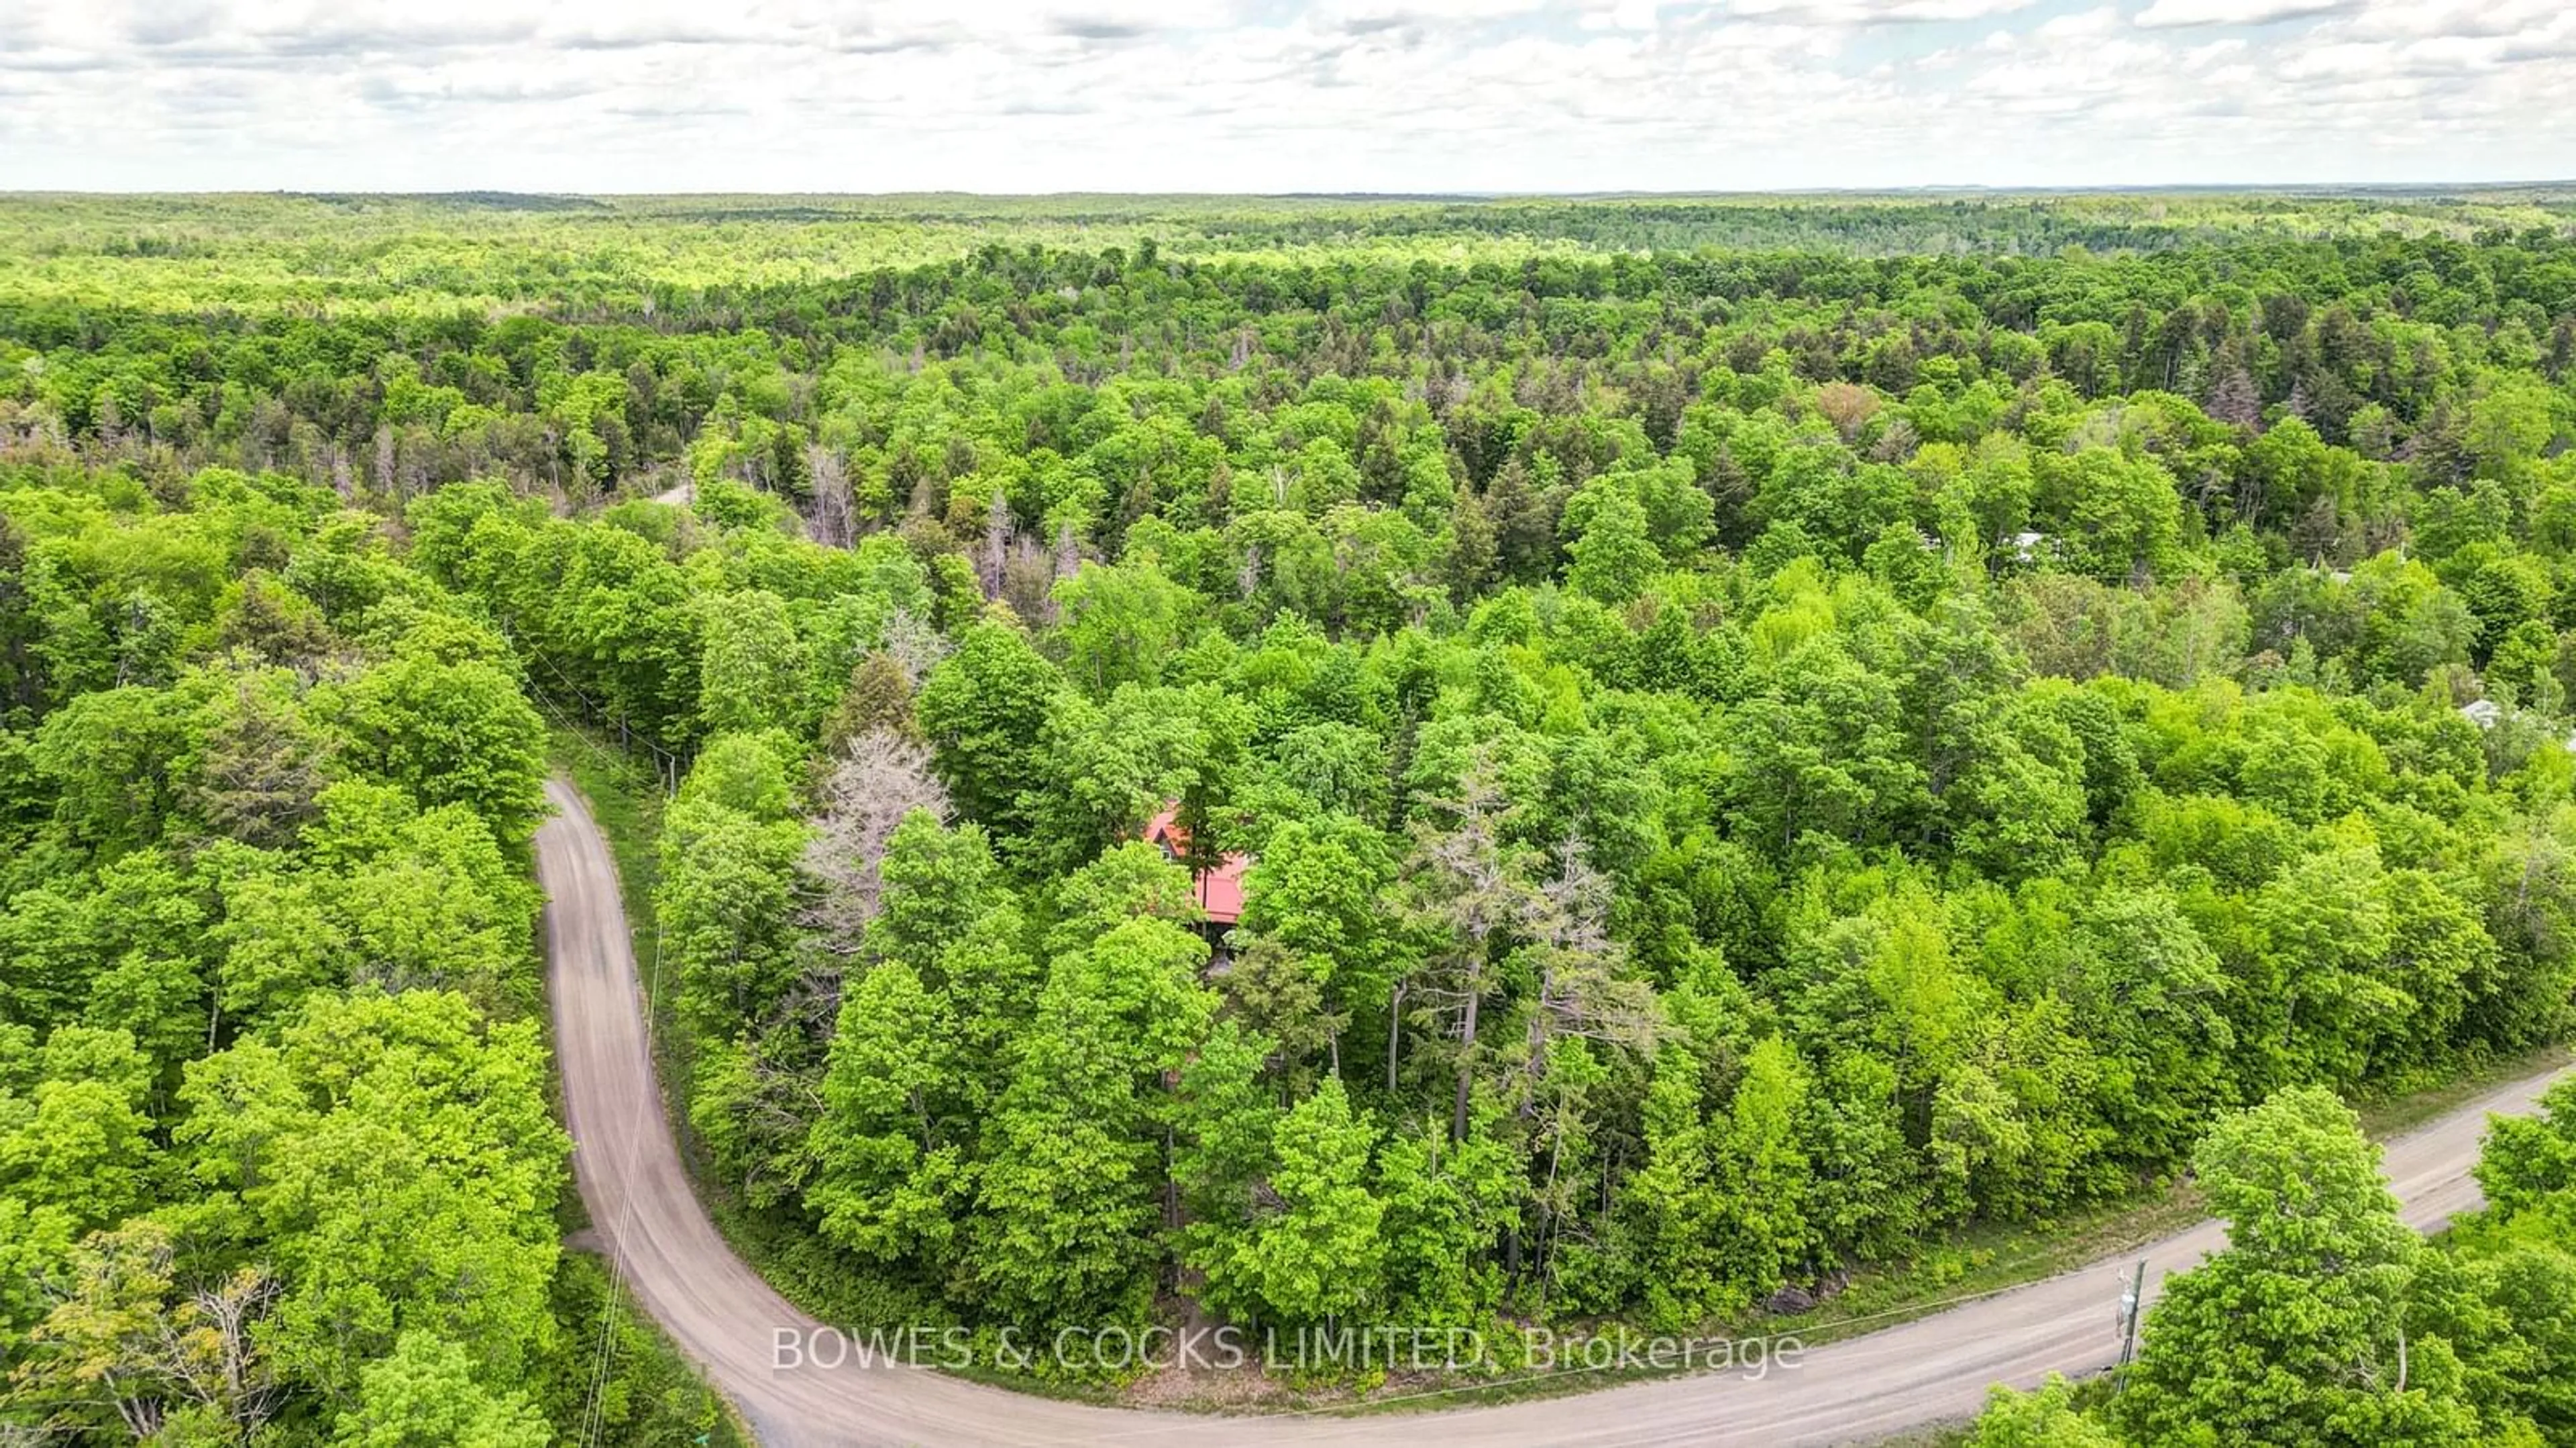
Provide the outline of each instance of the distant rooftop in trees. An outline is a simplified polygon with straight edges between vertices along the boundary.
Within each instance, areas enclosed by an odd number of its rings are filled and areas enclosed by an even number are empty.
[[[1253,863],[1251,856],[1227,852],[1213,869],[1193,871],[1194,893],[1212,926],[1230,927],[1239,921],[1243,903],[1243,876]],[[1142,839],[1160,848],[1168,858],[1186,865],[1190,847],[1190,832],[1178,821],[1178,805],[1168,806],[1147,824]]]

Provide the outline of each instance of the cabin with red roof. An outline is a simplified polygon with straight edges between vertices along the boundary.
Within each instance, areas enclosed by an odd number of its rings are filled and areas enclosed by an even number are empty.
[[[1253,863],[1252,857],[1239,853],[1226,853],[1214,867],[1193,872],[1194,893],[1205,914],[1211,937],[1219,937],[1239,921],[1243,908],[1245,875]],[[1141,838],[1162,850],[1167,859],[1184,864],[1189,857],[1190,833],[1178,820],[1178,805],[1166,807],[1147,824]]]

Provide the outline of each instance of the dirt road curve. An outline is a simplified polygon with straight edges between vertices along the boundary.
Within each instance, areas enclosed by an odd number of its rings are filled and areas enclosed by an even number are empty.
[[[595,1226],[650,1314],[738,1405],[770,1448],[837,1448],[841,1445],[1218,1444],[1765,1444],[1765,1448],[1861,1441],[1976,1412],[1991,1381],[2030,1385],[2052,1370],[2080,1373],[2106,1366],[2115,1354],[2114,1305],[2133,1257],[2104,1263],[1884,1331],[1809,1351],[1800,1367],[1764,1377],[1702,1376],[1634,1384],[1586,1395],[1442,1413],[1436,1426],[1404,1417],[1202,1417],[1102,1409],[1029,1397],[908,1368],[777,1369],[773,1355],[776,1330],[813,1326],[731,1253],[694,1197],[661,1110],[639,1002],[639,984],[610,854],[582,799],[560,780],[547,787],[558,813],[537,834],[537,868],[545,892],[552,1004],[578,1183]],[[2386,1167],[2413,1223],[2430,1226],[2478,1202],[2469,1176],[2487,1113],[2530,1111],[2546,1077],[2504,1088],[2388,1147]],[[2211,1222],[2149,1249],[2149,1287],[2222,1244],[2221,1229]]]

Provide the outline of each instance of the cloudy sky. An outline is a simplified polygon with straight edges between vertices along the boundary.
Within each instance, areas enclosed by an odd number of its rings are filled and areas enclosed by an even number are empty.
[[[2576,178],[2576,5],[2554,0],[1318,0],[631,0],[0,0],[0,189],[1529,191]]]

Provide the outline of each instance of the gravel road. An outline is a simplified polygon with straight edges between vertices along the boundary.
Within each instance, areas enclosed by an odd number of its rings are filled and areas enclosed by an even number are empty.
[[[777,1336],[820,1326],[784,1300],[733,1254],[695,1198],[662,1111],[613,859],[582,798],[561,780],[547,789],[557,812],[537,833],[537,872],[545,892],[550,991],[577,1182],[595,1228],[649,1314],[737,1405],[768,1448],[840,1448],[844,1445],[1217,1444],[1758,1444],[1768,1448],[1864,1441],[1977,1412],[1990,1382],[2030,1386],[2052,1370],[2076,1375],[2106,1367],[2116,1355],[2116,1300],[2138,1255],[2146,1257],[2150,1298],[2161,1280],[2223,1245],[2223,1229],[2212,1221],[2136,1252],[1885,1330],[1814,1349],[1758,1378],[1729,1372],[1634,1383],[1587,1394],[1418,1416],[1201,1416],[1107,1409],[1028,1396],[904,1366],[778,1367]],[[2500,1089],[2388,1145],[2385,1168],[2412,1224],[2430,1228],[2479,1203],[2470,1176],[2488,1113],[2529,1113],[2554,1072]]]

